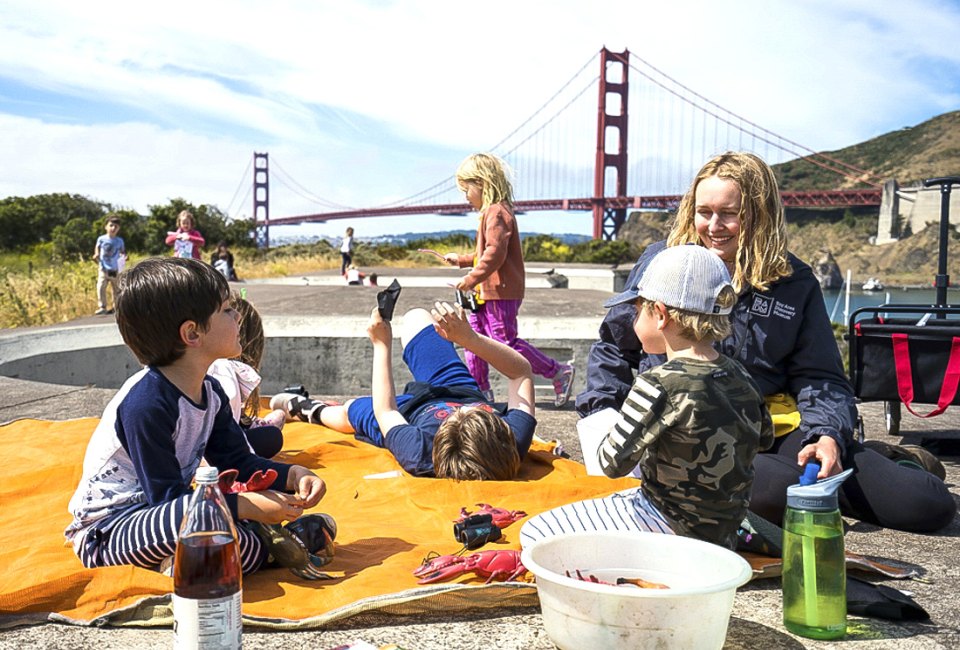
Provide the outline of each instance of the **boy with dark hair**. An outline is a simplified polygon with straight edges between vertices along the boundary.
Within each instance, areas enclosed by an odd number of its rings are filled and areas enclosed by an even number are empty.
[[[113,298],[116,303],[117,287],[116,282],[120,269],[121,256],[126,254],[124,240],[118,236],[121,223],[119,218],[115,216],[108,216],[105,225],[105,234],[98,237],[93,255],[93,259],[98,262],[98,278],[97,282],[98,308],[94,314],[99,315],[112,313],[113,309],[108,309],[107,296],[106,290],[108,285],[112,288]]]
[[[126,564],[155,569],[167,564],[175,551],[179,529],[191,492],[191,481],[202,459],[222,470],[238,470],[238,480],[247,481],[255,472],[275,470],[276,478],[266,491],[225,495],[236,523],[243,573],[258,570],[272,553],[281,564],[290,554],[289,544],[303,546],[298,562],[330,545],[336,526],[327,515],[301,515],[319,502],[327,489],[323,481],[307,468],[262,459],[251,452],[232,413],[228,399],[218,382],[205,374],[212,361],[240,354],[238,314],[231,304],[228,282],[209,265],[189,258],[148,259],[121,274],[116,307],[119,330],[125,342],[145,368],[129,378],[107,406],[86,450],[81,481],[68,506],[74,519],[64,533],[86,568]],[[310,578],[310,567],[286,563],[296,573]],[[269,527],[286,520],[292,521],[289,531]]]
[[[705,540],[732,549],[736,546],[738,528],[745,517],[754,475],[752,464],[756,453],[773,445],[773,424],[757,385],[738,362],[714,350],[714,343],[730,334],[729,312],[738,299],[721,258],[699,245],[681,245],[664,249],[653,259],[636,284],[604,304],[606,308],[633,303],[637,314],[633,327],[646,352],[666,355],[667,362],[638,375],[613,425],[596,452],[603,473],[611,477],[624,476],[639,464],[642,476],[640,488],[601,499],[565,505],[530,520],[520,532],[523,545],[544,537],[564,532],[621,529],[672,533]],[[585,510],[591,513],[585,520],[580,516]]]
[[[530,365],[519,353],[499,342],[474,332],[461,309],[439,301],[431,312],[417,308],[404,315],[401,334],[403,357],[415,380],[397,397],[392,374],[392,326],[374,309],[368,329],[374,352],[371,396],[349,400],[343,405],[328,404],[290,393],[280,393],[271,400],[271,408],[283,408],[289,415],[345,433],[355,433],[355,438],[390,450],[405,470],[413,475],[464,480],[510,480],[518,475],[521,460],[528,450],[536,427],[533,383]],[[509,379],[507,411],[502,415],[487,401],[452,344],[457,344],[482,358]]]

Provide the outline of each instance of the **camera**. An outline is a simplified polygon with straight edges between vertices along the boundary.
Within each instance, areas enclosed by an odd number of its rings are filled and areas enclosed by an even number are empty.
[[[480,303],[476,293],[472,291],[467,292],[458,290],[456,292],[456,304],[466,310],[473,311],[477,311]]]

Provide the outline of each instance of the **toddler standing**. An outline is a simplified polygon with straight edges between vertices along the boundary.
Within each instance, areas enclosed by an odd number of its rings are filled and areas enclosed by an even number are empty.
[[[177,220],[177,231],[168,232],[165,242],[167,246],[172,246],[174,257],[201,260],[201,249],[205,244],[205,240],[199,231],[195,229],[194,218],[191,212],[183,209],[179,214]]]
[[[116,280],[120,270],[121,256],[125,256],[125,242],[118,234],[120,227],[120,220],[117,216],[108,217],[105,227],[106,234],[99,236],[96,242],[93,259],[98,261],[98,273],[97,290],[99,303],[95,314],[99,315],[112,313],[114,309],[108,309],[106,292],[108,284],[116,301]]]

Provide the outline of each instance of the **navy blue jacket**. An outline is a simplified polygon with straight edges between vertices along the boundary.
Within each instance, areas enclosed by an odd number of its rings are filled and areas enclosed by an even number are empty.
[[[731,314],[732,335],[716,345],[719,351],[739,361],[756,381],[763,394],[788,393],[796,399],[801,416],[801,430],[804,445],[826,435],[838,441],[842,454],[852,439],[857,413],[854,395],[845,373],[819,284],[808,265],[789,253],[792,275],[772,283],[769,290],[761,292],[750,288],[741,295]],[[576,397],[576,409],[582,417],[606,408],[619,409],[633,383],[634,374],[665,362],[665,356],[644,353],[633,328],[636,311],[633,303],[612,307],[600,326],[600,340],[592,345],[588,361],[586,390]],[[665,245],[664,241],[648,246],[632,270],[625,286],[634,286],[648,263]]]

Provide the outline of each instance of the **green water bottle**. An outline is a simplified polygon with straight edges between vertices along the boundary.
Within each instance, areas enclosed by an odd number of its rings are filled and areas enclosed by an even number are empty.
[[[816,475],[821,467],[811,462],[806,468],[800,483],[787,488],[787,505],[784,518],[782,583],[783,587],[783,615],[785,627],[795,634],[812,639],[838,639],[846,635],[846,579],[844,545],[842,522],[838,506],[837,491],[841,484],[853,471],[849,470],[817,482]]]

